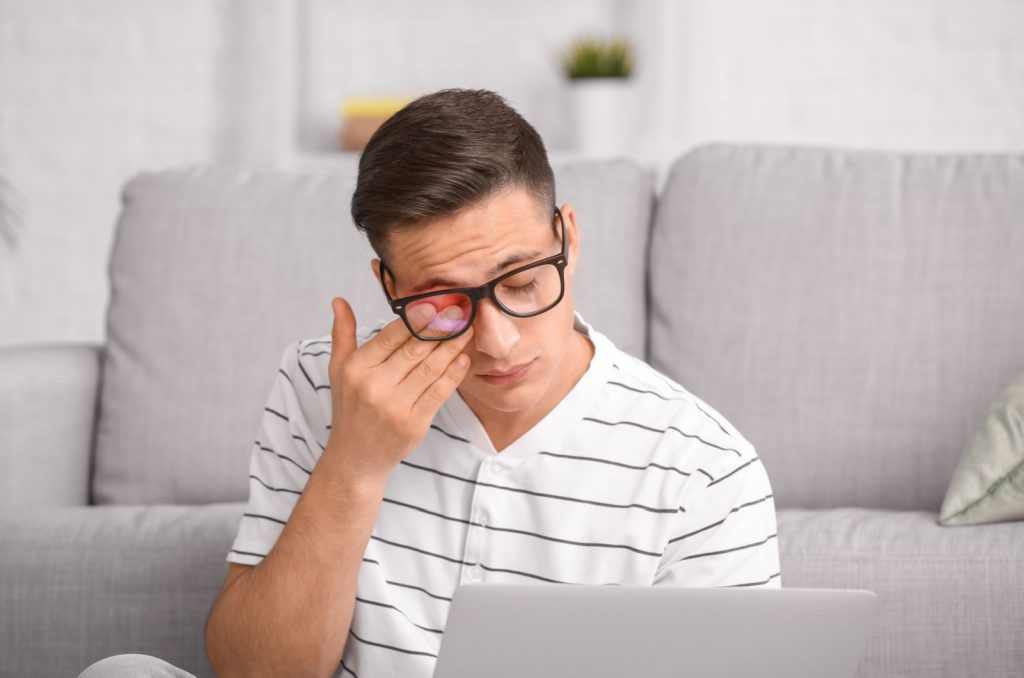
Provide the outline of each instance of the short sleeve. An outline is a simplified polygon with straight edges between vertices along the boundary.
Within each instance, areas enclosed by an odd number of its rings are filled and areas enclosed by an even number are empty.
[[[744,587],[781,588],[781,578],[774,499],[767,472],[750,444],[736,446],[742,455],[722,458],[697,470],[686,484],[674,527],[656,571],[653,585],[701,587]]]
[[[258,565],[275,545],[324,448],[329,432],[330,393],[326,367],[330,352],[329,341],[296,340],[285,348],[253,441],[249,470],[249,498],[226,561],[248,565]]]

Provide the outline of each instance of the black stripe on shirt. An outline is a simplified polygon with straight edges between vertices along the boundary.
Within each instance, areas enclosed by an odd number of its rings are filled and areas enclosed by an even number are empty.
[[[312,456],[315,456],[312,450],[309,445],[308,441],[303,437],[296,434],[292,434],[292,438],[300,440],[305,444],[308,450]],[[325,451],[325,446],[320,443],[314,439],[314,440],[321,449],[321,451]]]
[[[385,539],[371,534],[370,539],[374,540],[393,546],[414,551],[426,555],[445,560],[459,565],[466,564],[462,560],[429,551],[405,544]]]
[[[625,421],[611,422],[590,417],[584,417],[581,419],[609,426],[626,425],[632,426],[653,432],[664,433],[670,430],[686,437],[695,439],[711,447],[724,451],[729,451],[734,453],[738,456],[743,457],[742,453],[735,449],[717,445],[706,440],[695,434],[687,433],[676,427],[671,425],[663,429],[661,429],[630,421]]]
[[[261,442],[258,440],[254,442],[260,450],[271,453],[282,459],[291,463],[308,475],[311,475],[312,472],[306,469],[290,458],[277,452],[269,447],[263,446]]]
[[[292,493],[300,496],[303,492],[299,491],[286,488],[281,488],[273,487],[269,485],[261,479],[254,475],[250,474],[248,478],[255,480],[264,487],[269,490],[277,492],[285,492]]]
[[[658,376],[659,380],[672,392],[686,396],[691,394],[670,382],[667,377],[656,371],[648,365],[642,363],[634,358],[634,361],[640,365],[647,368],[647,371]],[[727,435],[731,435],[720,422],[700,405],[696,398],[691,399],[687,398],[691,403],[723,432]],[[618,366],[613,364],[616,369],[622,371]],[[665,398],[667,400],[673,400],[675,399]]]
[[[420,465],[414,464],[403,459],[399,463],[418,469],[478,486],[489,487],[502,490],[558,500],[587,504],[611,508],[627,509],[636,508],[654,513],[678,513],[678,507],[668,508],[656,508],[638,504],[630,504],[626,505],[609,503],[532,491],[523,489],[497,485],[465,478]]]
[[[729,585],[723,585],[722,588],[733,587],[741,587],[756,586],[763,585],[768,583],[775,578],[780,577],[781,573],[777,572],[768,577],[767,579],[760,581]]]
[[[364,644],[383,648],[407,654],[413,655],[428,656],[436,659],[437,655],[432,653],[421,651],[416,651],[397,647],[381,643],[366,640],[358,636],[350,629],[349,634],[358,641]]]
[[[324,354],[330,355],[332,351],[324,350],[314,352],[300,352],[299,356],[304,356],[315,357],[321,355],[326,355]]]
[[[756,457],[741,465],[732,471],[725,475],[717,479],[711,481],[708,485],[709,487],[718,483],[732,476],[741,470],[748,467],[755,462],[759,461],[760,457]]]
[[[266,558],[266,554],[242,551],[231,548],[229,551],[240,555],[255,556],[255,557]]]
[[[284,525],[286,525],[286,521],[270,516],[263,515],[261,514],[243,513],[243,517],[255,518],[259,519],[263,519]]]
[[[611,385],[618,386],[637,393],[653,395],[663,400],[667,401],[686,402],[688,399],[684,397],[667,397],[655,391],[639,389],[621,382],[610,380],[605,383]]]
[[[356,596],[355,600],[362,603],[391,609],[396,611],[410,623],[419,628],[425,631],[438,634],[443,634],[443,629],[435,629],[418,624],[414,622],[400,609],[394,605],[366,599]]]
[[[431,597],[436,599],[451,602],[453,597],[444,596],[430,592],[421,587],[410,584],[384,579],[387,584],[395,586],[417,590]],[[380,566],[379,561],[364,557],[361,561],[375,564]]]
[[[577,546],[622,549],[628,550],[643,555],[659,557],[663,554],[647,551],[627,545],[603,543],[583,542],[563,539],[523,530],[511,528],[503,528],[490,525],[483,525],[479,523],[459,518],[452,517],[420,507],[390,499],[385,497],[383,501],[405,507],[447,520],[495,531],[520,534],[554,542]]]
[[[468,439],[455,435],[444,430],[437,426],[431,423],[430,428],[436,430],[446,436],[452,439],[465,443],[471,443]]]
[[[689,533],[669,539],[667,543],[670,544],[695,535],[719,525],[723,523],[728,517],[728,513],[725,518]],[[772,493],[762,498],[742,504],[730,510],[730,514],[747,507],[761,503],[773,497]]]
[[[571,584],[574,582],[566,582],[516,570],[490,567],[481,563],[465,563],[468,565],[479,565],[481,568],[490,572],[499,572],[513,574],[534,579],[545,581],[550,583],[565,584]]]
[[[343,672],[347,671],[349,673],[355,678],[359,678],[357,674],[349,667],[345,663],[343,659],[340,663]]]
[[[301,343],[297,349],[296,363],[309,384],[315,391],[323,389],[330,389],[330,385],[319,385],[315,384],[303,365],[301,359]]]
[[[777,537],[777,533],[770,535],[761,541],[733,548],[710,552],[695,554],[681,558],[679,561],[723,554],[755,547],[765,544],[770,540]]]
[[[265,407],[264,410],[271,413],[289,423],[291,422],[288,417],[282,413],[268,407]]]
[[[554,583],[561,583],[566,584],[572,582],[566,582],[545,577],[539,575],[516,570],[493,567],[485,565],[481,562],[469,562],[435,553],[405,544],[383,539],[371,534],[371,539],[379,541],[393,546],[410,550],[438,558],[457,564],[464,566],[473,566],[478,565],[483,569],[493,572],[500,572],[507,573]]]
[[[675,467],[668,466],[664,466],[652,462],[644,466],[637,466],[609,460],[586,456],[562,454],[546,451],[539,451],[538,454],[567,459],[587,461],[612,465],[635,470],[645,470],[652,467],[663,470],[675,472],[687,477],[692,474]]]

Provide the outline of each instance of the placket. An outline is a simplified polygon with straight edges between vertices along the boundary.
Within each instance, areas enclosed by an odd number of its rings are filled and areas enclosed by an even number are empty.
[[[463,556],[463,565],[460,578],[460,584],[486,582],[488,572],[479,564],[486,559],[493,534],[487,527],[495,520],[501,518],[495,513],[498,509],[497,490],[480,483],[488,483],[508,485],[507,478],[514,465],[501,459],[499,454],[480,463],[476,476],[477,484],[475,488],[469,514],[470,523],[468,527]]]

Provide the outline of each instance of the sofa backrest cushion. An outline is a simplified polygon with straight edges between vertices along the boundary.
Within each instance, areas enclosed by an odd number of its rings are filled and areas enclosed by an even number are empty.
[[[109,266],[111,286],[92,495],[94,503],[140,504],[239,501],[247,497],[249,460],[255,433],[284,347],[295,339],[329,334],[332,324],[331,297],[341,294],[351,302],[360,326],[393,317],[370,270],[371,249],[352,223],[348,210],[355,179],[354,167],[316,176],[210,167],[141,174],[127,184]],[[564,163],[555,167],[559,201],[573,203],[579,214],[582,248],[575,286],[576,306],[584,317],[625,349],[640,355],[645,345],[644,268],[654,183],[650,174],[631,161]]]
[[[650,361],[721,412],[755,445],[769,474],[778,507],[825,507],[854,506],[937,511],[963,447],[994,397],[1024,366],[1024,156],[925,155],[762,145],[711,144],[693,150],[674,164],[659,204],[651,238]]]

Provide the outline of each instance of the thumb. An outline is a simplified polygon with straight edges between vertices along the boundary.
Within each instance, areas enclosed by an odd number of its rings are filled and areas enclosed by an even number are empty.
[[[350,304],[343,297],[334,297],[331,302],[334,318],[331,334],[332,342],[331,362],[332,366],[340,363],[356,350],[356,320]]]

